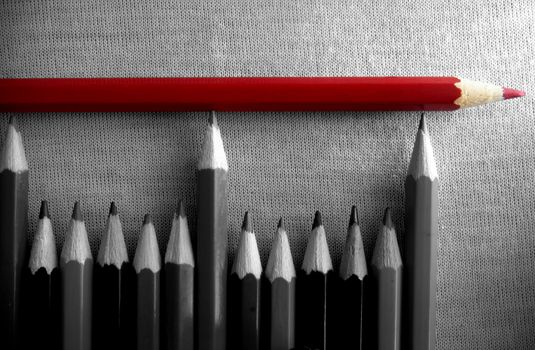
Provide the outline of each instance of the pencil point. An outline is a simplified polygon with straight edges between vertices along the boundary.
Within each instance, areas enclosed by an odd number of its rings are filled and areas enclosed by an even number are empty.
[[[422,132],[427,133],[427,129],[426,120],[424,114],[422,112],[419,124],[419,130],[424,131]]]
[[[280,217],[277,227],[279,229],[284,229],[283,219],[284,218]]]
[[[314,229],[322,225],[322,220],[321,213],[318,211],[316,211],[313,225],[312,229]]]
[[[182,200],[179,201],[178,209],[178,213],[180,217],[184,218],[186,217],[185,208]]]
[[[350,218],[349,226],[351,226],[354,224],[355,224],[359,225],[359,221],[357,208],[356,206],[352,206]]]
[[[242,225],[242,230],[250,232],[252,232],[252,219],[251,219],[248,211],[247,211],[244,216],[243,222]]]
[[[118,212],[117,209],[115,202],[111,202],[111,203],[109,211],[109,215],[117,215]]]
[[[151,224],[152,222],[152,218],[150,214],[147,214],[144,216],[143,225]]]
[[[209,124],[215,127],[218,127],[216,115],[215,111],[211,111],[211,113],[209,119]]]
[[[504,100],[516,98],[525,96],[525,92],[523,91],[510,88],[503,87],[503,98]]]
[[[39,218],[40,219],[46,218],[44,217],[50,218],[49,214],[48,203],[46,200],[43,200],[41,203]]]
[[[18,124],[17,119],[15,115],[10,115],[9,121],[9,125],[10,125],[15,128],[15,129],[18,133],[19,127],[18,129]]]
[[[81,213],[80,206],[78,201],[76,201],[74,205],[73,211],[72,214],[72,219],[79,221],[83,221],[82,215]]]
[[[391,214],[391,210],[388,206],[385,210],[383,220],[383,225],[389,228],[393,228],[393,224]]]

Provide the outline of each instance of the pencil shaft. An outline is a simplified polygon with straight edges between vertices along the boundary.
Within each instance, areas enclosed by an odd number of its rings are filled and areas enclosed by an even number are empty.
[[[335,320],[335,330],[332,335],[337,338],[333,341],[338,345],[335,347],[341,349],[348,344],[352,344],[352,349],[362,349],[363,343],[363,313],[364,287],[369,278],[365,275],[362,281],[355,275],[352,276],[344,280],[338,277],[338,292],[335,298],[336,308],[338,317]],[[348,315],[348,317],[341,317],[341,315]]]
[[[0,301],[0,337],[8,350],[19,348],[20,326],[20,308],[21,286],[26,250],[27,211],[28,201],[28,171],[16,173],[6,169],[0,173]]]
[[[271,299],[270,341],[270,350],[289,350],[295,348],[295,286],[296,282],[294,278],[289,282],[281,278],[277,278],[272,282],[270,291],[271,295]]]
[[[377,286],[377,350],[399,350],[401,347],[400,343],[401,329],[401,314],[402,270],[400,266],[398,269],[386,268],[380,270],[374,269],[375,282]]]
[[[63,265],[61,269],[62,276],[61,278],[62,282],[63,314],[63,350],[91,350],[91,333],[92,329],[91,325],[92,317],[92,275],[93,265],[92,260],[88,259],[83,265],[76,261],[70,261]]]
[[[242,280],[236,274],[232,274],[230,280],[229,293],[231,293],[232,322],[229,326],[233,335],[232,349],[247,350],[260,350],[260,291],[261,290],[260,279],[257,279],[253,274],[246,274]]]
[[[405,237],[406,265],[405,272],[406,282],[405,323],[407,327],[407,349],[430,350],[435,349],[436,335],[436,327],[435,323],[436,313],[437,241],[438,225],[438,180],[432,181],[426,177],[420,177],[416,182],[412,176],[408,176],[405,184],[406,198],[406,222],[407,228]]]
[[[159,350],[160,326],[160,272],[155,273],[148,269],[143,269],[137,275],[137,350]]]
[[[190,265],[183,264],[165,263],[165,307],[164,311],[166,315],[166,349],[171,350],[193,350],[194,344],[194,319],[193,306],[194,288],[193,284],[194,280],[194,268]]]
[[[27,330],[33,335],[26,337],[28,345],[24,348],[33,349],[41,348],[54,349],[59,349],[61,346],[60,331],[61,327],[60,302],[60,273],[58,268],[54,268],[49,275],[45,268],[39,268],[33,275],[29,269],[26,271],[27,275],[27,282],[26,286],[27,294],[27,304],[26,308]]]
[[[197,229],[197,264],[196,268],[198,288],[197,301],[197,342],[199,350],[221,350],[226,348],[226,315],[227,281],[227,217],[228,213],[227,200],[227,171],[220,169],[203,169],[198,172],[198,209],[197,216],[198,220]]]

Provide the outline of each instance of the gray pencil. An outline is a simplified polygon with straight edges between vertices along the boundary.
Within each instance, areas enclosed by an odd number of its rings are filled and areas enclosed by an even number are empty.
[[[269,338],[271,350],[289,350],[295,348],[295,297],[296,273],[286,231],[281,218],[279,222],[268,260],[265,274],[271,285],[270,290],[271,297],[270,300],[271,308],[265,312],[270,311],[270,334]]]
[[[21,327],[20,306],[22,277],[25,265],[27,224],[28,190],[28,168],[21,136],[15,118],[11,116],[8,127],[6,137],[0,158],[0,337],[4,349],[16,349],[21,347],[20,338]]]
[[[377,289],[377,350],[400,350],[401,318],[402,273],[402,263],[395,230],[391,216],[391,210],[387,208],[384,215],[382,227],[376,241],[371,264],[372,269]]]
[[[197,298],[196,302],[197,320],[197,342],[198,350],[224,350],[226,346],[226,318],[227,282],[227,225],[228,207],[227,203],[228,189],[227,183],[228,175],[228,166],[220,131],[214,113],[212,114],[207,127],[198,167],[197,180],[198,203],[197,208]]]
[[[405,292],[404,313],[407,339],[404,348],[408,349],[427,350],[435,349],[436,335],[435,321],[436,313],[437,252],[438,214],[438,191],[439,187],[438,176],[432,148],[424,117],[422,114],[405,184],[406,205],[405,262]]]
[[[166,316],[165,321],[166,349],[171,350],[193,350],[194,344],[194,315],[193,308],[194,286],[194,260],[188,225],[187,219],[182,201],[179,204],[178,212],[174,215],[171,232],[169,239],[165,256],[165,302],[166,306],[164,310]]]
[[[85,226],[78,202],[76,202],[73,210],[72,217],[67,232],[60,259],[61,277],[63,305],[62,312],[63,316],[62,320],[63,326],[63,350],[91,350],[92,294],[92,282],[93,262]]]
[[[144,218],[142,229],[136,249],[133,265],[137,275],[137,350],[159,350],[160,324],[160,275],[161,263],[159,250],[156,235],[151,216],[148,213]]]

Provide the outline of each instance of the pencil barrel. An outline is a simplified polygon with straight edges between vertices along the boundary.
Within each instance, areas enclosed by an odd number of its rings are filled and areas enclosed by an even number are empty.
[[[397,350],[401,349],[400,339],[401,337],[401,314],[402,280],[402,267],[395,270],[391,268],[385,268],[380,270],[374,269],[374,280],[377,290],[377,350]]]
[[[260,350],[260,318],[261,286],[260,279],[257,279],[253,274],[246,274],[242,280],[236,274],[232,274],[230,278],[229,293],[231,293],[230,305],[232,314],[231,318],[232,322],[229,324],[231,336],[231,349],[246,350]]]
[[[369,278],[365,275],[362,281],[355,274],[346,279],[336,277],[336,293],[332,297],[335,310],[337,317],[333,319],[334,324],[329,325],[333,328],[332,334],[333,338],[332,342],[335,346],[335,349],[342,349],[349,344],[353,344],[353,349],[362,349],[363,341],[363,317],[364,287]],[[342,317],[342,315],[351,315],[348,317]]]
[[[166,349],[171,350],[193,350],[194,346],[194,320],[193,305],[194,289],[193,285],[194,279],[194,269],[191,265],[168,263],[164,266],[165,272],[165,307],[163,311],[165,314],[165,327]]]
[[[137,314],[136,318],[137,322],[137,350],[160,350],[160,291],[160,272],[153,272],[148,269],[142,269],[137,275]]]
[[[282,278],[276,278],[270,285],[269,296],[270,308],[265,311],[270,311],[269,333],[270,332],[269,340],[270,344],[269,350],[287,350],[294,349],[295,345],[295,295],[296,279],[294,278],[289,282]]]
[[[20,173],[15,173],[9,170],[5,170],[0,173],[0,301],[0,335],[6,350],[20,348],[21,309],[21,286],[25,263],[26,253],[26,245],[28,194],[28,170]]]

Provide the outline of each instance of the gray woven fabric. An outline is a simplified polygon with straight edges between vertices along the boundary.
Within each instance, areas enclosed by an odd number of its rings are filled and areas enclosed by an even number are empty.
[[[428,122],[441,179],[437,333],[438,349],[535,349],[535,225],[532,217],[535,210],[535,149],[534,100],[529,90],[535,82],[535,3],[531,0],[354,1],[350,0],[221,0],[199,1],[155,0],[5,0],[0,3],[0,77],[224,76],[455,75],[528,90],[527,98],[453,113],[428,113]],[[370,257],[384,206],[392,206],[400,244],[403,240],[403,183],[417,127],[417,113],[223,113],[219,117],[230,165],[230,249],[233,256],[244,211],[251,210],[262,258],[265,264],[279,215],[285,217],[296,265],[300,266],[315,209],[321,209],[335,266],[339,264],[351,204],[359,206],[366,251]],[[153,212],[161,250],[167,242],[173,212],[179,198],[185,199],[192,233],[195,229],[195,169],[207,116],[199,113],[124,114],[29,114],[19,116],[30,167],[30,238],[36,227],[40,199],[48,199],[60,249],[73,202],[80,199],[95,257],[110,201],[117,201],[131,257],[144,213]],[[1,114],[0,133],[4,133],[8,117]]]

